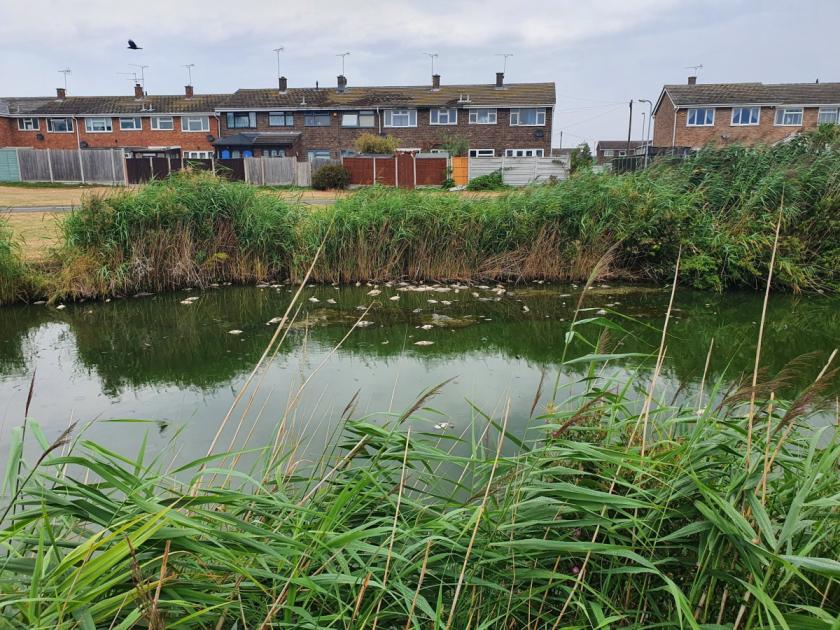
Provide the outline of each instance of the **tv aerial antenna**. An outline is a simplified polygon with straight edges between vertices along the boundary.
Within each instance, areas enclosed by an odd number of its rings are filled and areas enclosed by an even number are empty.
[[[351,53],[348,51],[346,52],[337,54],[336,56],[341,57],[341,75],[344,76],[345,74],[345,60],[347,55],[348,57]]]
[[[68,67],[66,67],[62,69],[57,72],[60,73],[64,75],[64,86],[65,92],[67,91],[68,83],[68,75],[72,73],[71,69]]]
[[[192,86],[193,85],[191,75],[192,68],[196,65],[194,63],[190,63],[188,64],[182,64],[184,65],[181,67],[185,67],[188,71],[188,85]]]
[[[699,72],[701,70],[704,68],[703,64],[697,64],[699,65],[690,66],[686,66],[685,69],[687,69],[692,70],[694,75],[696,76]]]
[[[503,73],[506,73],[506,66],[508,58],[514,56],[514,54],[512,53],[498,53],[494,55],[503,57],[504,61],[503,62]]]
[[[435,72],[434,68],[435,60],[440,55],[438,53],[427,52],[423,53],[430,58],[431,62],[431,74],[434,76]]]

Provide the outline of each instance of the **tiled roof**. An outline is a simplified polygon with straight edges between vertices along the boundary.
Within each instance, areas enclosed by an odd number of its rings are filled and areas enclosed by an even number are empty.
[[[627,148],[627,140],[602,140],[597,142],[596,151],[603,150],[623,150]],[[631,150],[643,145],[645,143],[640,140],[630,140],[630,146]]]
[[[245,132],[233,135],[217,138],[212,144],[219,146],[231,146],[278,145],[292,145],[296,139],[301,136],[301,132],[296,132],[288,131],[286,132]]]
[[[323,108],[426,107],[462,105],[479,106],[553,105],[555,101],[555,83],[508,84],[500,89],[493,84],[471,85],[443,85],[435,91],[429,86],[404,86],[348,87],[341,93],[335,87],[311,88],[290,88],[283,93],[275,89],[240,89],[226,100],[220,109]],[[469,102],[458,103],[460,99],[469,97]]]
[[[41,116],[63,115],[132,114],[151,113],[170,114],[201,112],[211,112],[229,95],[196,95],[191,98],[181,95],[150,95],[141,100],[131,96],[69,96],[61,101],[55,98],[42,99],[27,112]],[[28,99],[8,99],[12,102],[24,101]],[[11,108],[10,114],[17,113]]]
[[[688,84],[666,85],[664,89],[676,106],[703,105],[722,105],[755,104],[780,105],[816,105],[840,103],[840,83],[803,83],[781,84],[746,83],[730,83],[728,84]]]
[[[14,115],[30,113],[51,100],[54,100],[54,97],[0,97],[0,115]]]

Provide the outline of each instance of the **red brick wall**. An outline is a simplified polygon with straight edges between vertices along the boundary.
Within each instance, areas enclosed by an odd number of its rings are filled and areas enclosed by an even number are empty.
[[[174,115],[174,131],[155,131],[151,129],[151,119],[147,116],[142,117],[142,131],[123,131],[119,129],[119,117],[112,117],[113,132],[91,133],[86,131],[84,118],[77,118],[75,122],[78,126],[78,141],[86,141],[90,148],[110,148],[164,146],[180,146],[183,151],[211,151],[215,148],[207,139],[208,134],[218,136],[218,126],[215,116],[209,116],[210,132],[182,132],[180,116]],[[47,131],[46,118],[39,118],[39,131],[18,131],[16,119],[8,118],[11,130],[8,142],[0,142],[0,145],[46,149],[77,149],[77,133],[51,133]],[[38,133],[42,135],[45,140],[37,140]]]
[[[14,146],[12,143],[12,124],[16,124],[11,118],[0,118],[0,147],[10,146]]]
[[[430,110],[417,110],[417,128],[385,128],[383,123],[381,131],[399,139],[401,148],[417,147],[425,151],[434,148],[438,148],[448,134],[466,136],[472,149],[494,149],[499,157],[507,148],[542,148],[546,157],[550,156],[552,125],[552,109],[546,108],[546,126],[534,127],[510,126],[509,110],[498,108],[496,125],[469,125],[469,110],[459,109],[457,125],[429,125]],[[304,125],[304,112],[294,112],[294,126],[278,127],[268,127],[268,112],[257,112],[257,129],[227,129],[225,113],[221,114],[222,126],[222,136],[234,135],[241,132],[255,131],[294,131],[302,133],[300,138],[287,153],[288,157],[294,155],[301,159],[306,159],[308,149],[329,149],[335,157],[339,157],[341,149],[353,149],[355,138],[364,133],[379,133],[379,115],[375,115],[376,127],[358,129],[341,127],[341,112],[331,112],[331,127],[308,127]],[[534,131],[543,131],[543,137],[535,138]]]
[[[666,97],[655,118],[653,147],[669,147],[673,146],[699,148],[706,145],[723,146],[734,144],[756,145],[761,144],[772,144],[794,134],[817,126],[818,108],[803,108],[803,126],[775,126],[775,107],[762,107],[758,125],[748,126],[731,126],[732,107],[715,108],[714,126],[705,127],[687,127],[688,109],[680,109],[675,112],[672,104]],[[674,116],[676,115],[675,141],[672,143]]]

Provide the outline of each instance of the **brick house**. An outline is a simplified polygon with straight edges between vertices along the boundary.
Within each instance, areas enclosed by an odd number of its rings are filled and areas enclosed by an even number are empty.
[[[628,144],[626,140],[601,140],[596,144],[595,161],[596,164],[601,165],[610,162],[617,157],[623,157],[627,155],[627,146]],[[630,155],[644,154],[644,150],[645,142],[640,140],[631,140],[629,144],[630,146]]]
[[[837,124],[840,120],[840,83],[765,84],[761,83],[697,84],[696,77],[689,77],[688,83],[680,85],[665,85],[654,107],[653,148],[699,148],[708,144],[719,146],[736,143],[750,145],[774,143],[821,124]]]
[[[167,157],[210,157],[214,150],[212,142],[219,133],[219,120],[214,110],[225,95],[195,95],[192,86],[186,86],[184,95],[174,96],[145,95],[140,85],[136,85],[134,96],[69,96],[59,87],[55,98],[0,98],[0,146],[50,149],[121,148],[129,155],[145,155]]]
[[[552,113],[555,102],[554,83],[505,84],[503,74],[498,72],[495,84],[463,85],[441,85],[439,74],[426,86],[351,87],[344,76],[339,76],[335,87],[288,88],[286,78],[279,78],[278,89],[241,89],[234,93],[218,109],[222,131],[214,142],[219,157],[259,156],[295,156],[301,160],[322,157],[338,158],[352,153],[355,140],[362,133],[391,134],[399,140],[399,148],[427,151],[438,149],[449,134],[466,137],[472,156],[550,156]]]

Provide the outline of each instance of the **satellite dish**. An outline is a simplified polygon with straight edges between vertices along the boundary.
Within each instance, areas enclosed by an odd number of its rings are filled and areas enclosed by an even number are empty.
[[[205,139],[209,142],[213,142],[215,139],[215,138],[212,134],[208,134]]]
[[[89,146],[87,141],[81,141],[79,144],[80,148],[88,148],[88,146]]]
[[[40,141],[44,141],[45,138],[43,134],[41,133],[39,133],[36,135],[36,139]]]

